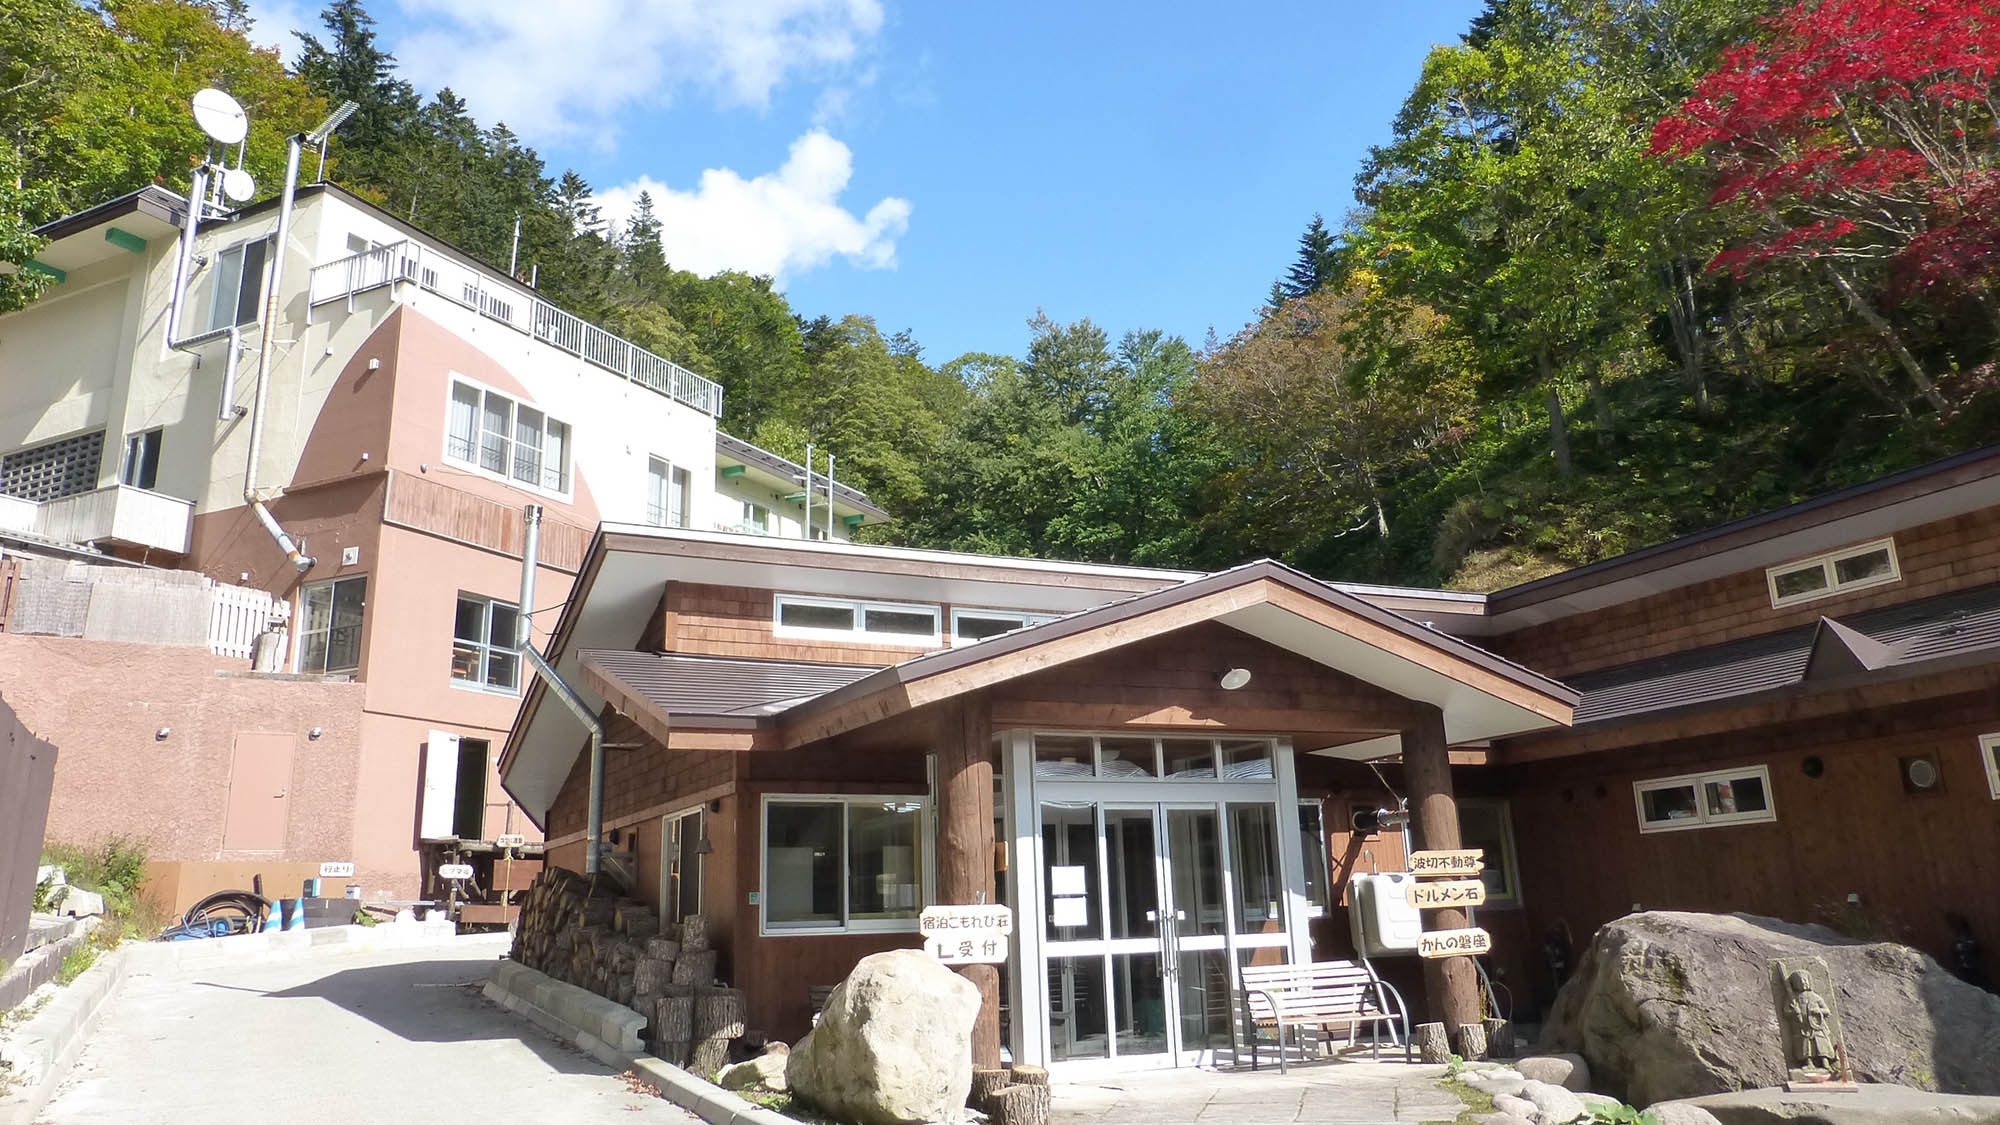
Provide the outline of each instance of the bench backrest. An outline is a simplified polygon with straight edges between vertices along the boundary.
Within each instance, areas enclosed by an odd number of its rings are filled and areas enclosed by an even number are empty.
[[[1365,962],[1333,961],[1292,965],[1246,966],[1240,970],[1245,996],[1253,1016],[1266,1020],[1282,1014],[1289,1018],[1316,1016],[1336,1018],[1383,1012],[1376,974]],[[1281,1012],[1273,1012],[1266,992],[1274,994]]]

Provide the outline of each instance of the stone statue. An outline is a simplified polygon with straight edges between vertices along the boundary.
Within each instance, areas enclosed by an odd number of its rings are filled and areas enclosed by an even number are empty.
[[[1838,1065],[1838,1053],[1833,1033],[1831,1009],[1815,989],[1806,970],[1793,970],[1787,978],[1791,996],[1786,1007],[1793,1048],[1790,1059],[1809,1074],[1833,1075]]]

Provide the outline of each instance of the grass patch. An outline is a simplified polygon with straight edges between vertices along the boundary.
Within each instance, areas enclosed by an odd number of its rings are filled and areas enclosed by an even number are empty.
[[[56,974],[55,981],[59,986],[67,986],[89,969],[96,961],[100,952],[91,942],[84,942],[79,944],[66,955]]]
[[[1439,1087],[1457,1097],[1466,1105],[1454,1122],[1428,1122],[1424,1125],[1472,1125],[1478,1115],[1489,1114],[1495,1111],[1494,1099],[1491,1095],[1477,1089],[1454,1077],[1440,1080]]]
[[[756,1089],[733,1091],[753,1104],[810,1125],[840,1125],[837,1121],[820,1113],[808,1104],[794,1097],[791,1093]]]
[[[41,863],[63,867],[68,884],[103,896],[106,915],[91,937],[92,944],[104,949],[114,948],[125,939],[149,940],[159,934],[167,920],[156,903],[140,894],[147,859],[144,845],[121,837],[114,837],[95,846],[55,843],[44,845]]]

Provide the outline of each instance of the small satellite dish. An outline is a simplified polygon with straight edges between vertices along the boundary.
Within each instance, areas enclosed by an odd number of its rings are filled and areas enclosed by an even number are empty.
[[[247,133],[247,117],[239,104],[228,93],[212,88],[204,88],[195,94],[192,101],[193,114],[199,127],[213,140],[224,145],[235,144],[243,140]]]
[[[224,171],[221,183],[223,194],[233,202],[241,203],[248,202],[255,195],[255,183],[250,173],[239,167]]]

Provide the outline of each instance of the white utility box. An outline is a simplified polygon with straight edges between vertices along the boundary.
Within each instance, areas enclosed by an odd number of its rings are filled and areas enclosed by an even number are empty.
[[[1407,891],[1416,878],[1407,873],[1355,874],[1350,883],[1349,916],[1353,943],[1362,957],[1415,953],[1423,929],[1420,911],[1408,902]]]

